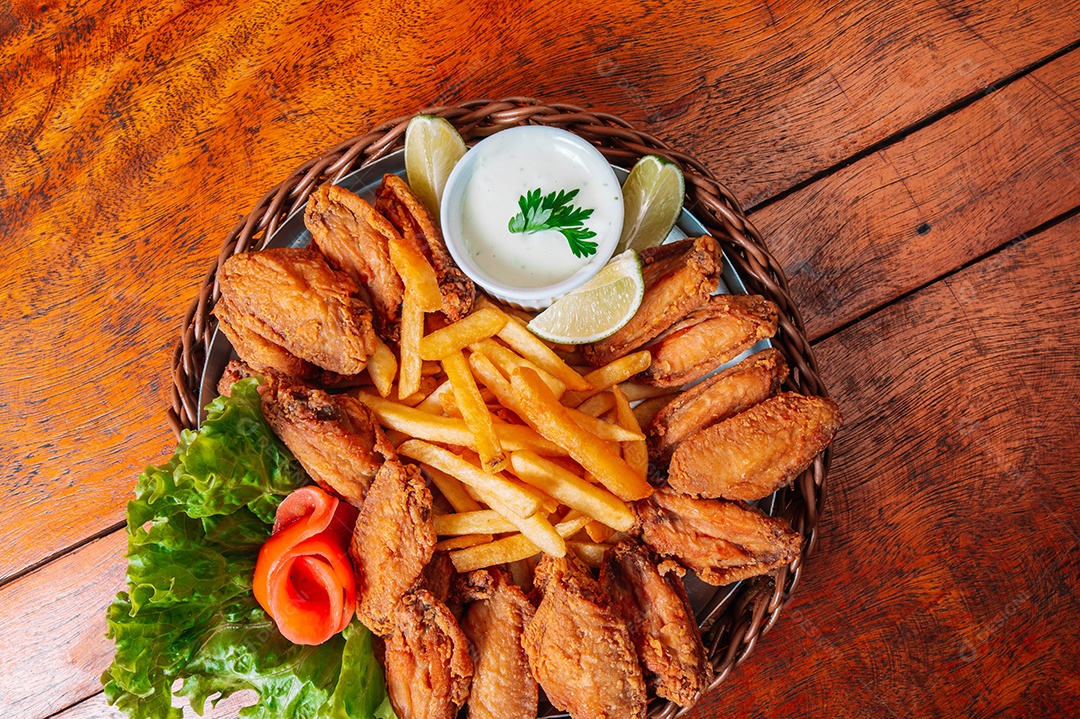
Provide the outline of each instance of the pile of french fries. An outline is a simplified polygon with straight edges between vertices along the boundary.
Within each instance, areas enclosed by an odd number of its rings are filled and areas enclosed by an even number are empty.
[[[521,318],[482,299],[472,314],[450,325],[438,313],[442,300],[435,273],[424,256],[402,241],[390,241],[390,256],[405,286],[398,356],[381,342],[366,367],[372,383],[357,390],[356,396],[374,412],[400,456],[418,462],[446,502],[437,502],[434,525],[439,538],[436,550],[447,551],[458,573],[506,563],[515,573],[542,552],[561,557],[569,550],[596,567],[608,545],[633,527],[635,517],[627,502],[649,496],[653,490],[647,481],[648,457],[641,425],[669,399],[672,391],[628,383],[630,378],[648,367],[652,356],[646,351],[634,353],[583,374],[575,368],[573,348],[552,348],[527,330]]]

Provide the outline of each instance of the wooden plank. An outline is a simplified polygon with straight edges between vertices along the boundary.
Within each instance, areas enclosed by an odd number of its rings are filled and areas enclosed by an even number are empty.
[[[850,715],[999,717],[1062,715],[1080,699],[1080,679],[1075,666],[1080,627],[1075,620],[1076,588],[1080,583],[1080,449],[1076,400],[1080,392],[1080,335],[1068,329],[1080,327],[1080,216],[1008,248],[897,303],[822,342],[816,350],[827,383],[845,415],[845,426],[836,440],[827,507],[817,552],[806,566],[805,580],[773,631],[721,692],[707,698],[699,716],[740,715],[778,717]]]
[[[811,336],[820,336],[1080,205],[1080,51],[1074,51],[978,102],[763,209],[751,217],[786,270],[793,293]]]
[[[112,660],[113,644],[106,637],[106,608],[124,585],[126,533],[121,531],[90,543],[39,570],[14,581],[0,589],[0,716],[12,719],[25,719],[45,717],[101,690],[99,677]]]
[[[841,6],[737,0],[722,8],[692,3],[657,10],[628,0],[599,6],[531,3],[510,21],[493,6],[471,8],[444,0],[422,6],[370,3],[359,9],[262,0],[203,4],[186,11],[160,0],[129,4],[98,0],[52,8],[25,2],[11,8],[0,33],[0,212],[7,239],[0,277],[5,310],[0,343],[0,410],[23,420],[0,426],[0,544],[0,581],[119,521],[132,478],[145,463],[163,460],[172,444],[161,419],[169,398],[166,369],[184,310],[227,230],[263,193],[302,160],[373,123],[438,100],[527,93],[614,110],[698,155],[751,204],[1068,43],[1080,35],[1080,0],[979,3],[969,8],[933,0]],[[587,29],[582,34],[561,32],[570,23]],[[51,532],[38,532],[39,520],[48,520]]]

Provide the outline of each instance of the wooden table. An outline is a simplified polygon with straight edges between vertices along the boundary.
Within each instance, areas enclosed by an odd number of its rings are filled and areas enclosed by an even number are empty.
[[[305,159],[386,119],[443,102],[525,95],[613,112],[699,158],[733,188],[788,274],[826,382],[847,420],[837,439],[820,539],[793,600],[750,657],[692,716],[1034,717],[1074,715],[1080,690],[1077,587],[1080,583],[1080,216],[1080,2],[923,0],[834,3],[733,0],[729,2],[469,4],[449,1],[294,2],[19,1],[0,3],[0,307],[0,716],[10,719],[118,717],[102,698],[98,677],[111,658],[103,611],[124,580],[124,506],[140,468],[166,459],[175,441],[165,422],[171,355],[185,311],[229,228],[272,186]]]

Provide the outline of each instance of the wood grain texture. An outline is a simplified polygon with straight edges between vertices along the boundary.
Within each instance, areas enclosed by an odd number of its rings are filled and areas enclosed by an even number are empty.
[[[817,551],[806,567],[806,579],[773,631],[722,691],[708,698],[700,716],[1025,717],[1070,715],[1080,697],[1076,588],[1080,582],[1080,450],[1076,398],[1080,392],[1080,336],[1066,329],[1080,327],[1080,218],[1075,218],[1016,244],[845,329],[816,346],[825,381],[845,414],[845,426],[835,443],[829,499]]]
[[[187,304],[228,229],[262,193],[303,160],[380,120],[435,102],[528,93],[615,111],[698,155],[751,203],[1076,39],[1080,3],[865,3],[848,7],[743,0],[718,8],[697,4],[524,5],[435,3],[287,3],[252,0],[188,2],[94,0],[90,3],[14,2],[0,24],[0,222],[7,233],[0,276],[0,410],[25,420],[0,427],[0,542],[11,549],[0,556],[0,580],[118,522],[131,480],[144,464],[163,460],[172,444],[161,417],[169,394],[164,370]],[[30,514],[46,516],[53,531],[40,535]]]
[[[752,217],[786,271],[794,297],[812,337],[828,332],[903,294],[910,291],[1080,205],[1080,51],[1073,51],[977,102],[755,213]]]
[[[23,719],[45,717],[101,690],[99,677],[112,660],[113,643],[106,638],[106,610],[115,595],[124,585],[126,532],[118,532],[88,544],[39,570],[16,580],[0,589],[0,713],[5,719]]]

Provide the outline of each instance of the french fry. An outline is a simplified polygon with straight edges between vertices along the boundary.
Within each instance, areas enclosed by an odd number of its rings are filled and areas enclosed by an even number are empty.
[[[401,239],[393,238],[387,243],[390,259],[402,280],[407,292],[411,291],[420,308],[425,312],[436,312],[442,307],[442,298],[435,272],[431,265],[419,251]]]
[[[578,426],[605,440],[611,440],[621,442],[628,442],[636,440],[644,441],[645,437],[642,433],[630,431],[621,426],[590,415],[573,408],[566,408],[568,415]]]
[[[626,396],[618,385],[611,388],[615,402],[615,407],[617,420],[620,426],[629,431],[641,435],[639,439],[621,441],[621,446],[623,459],[643,477],[647,477],[648,471],[648,452],[644,436],[641,433],[641,428]]]
[[[397,373],[398,365],[396,356],[390,348],[380,339],[376,336],[376,347],[374,353],[368,358],[367,369],[373,385],[382,397],[387,397],[390,393],[394,379]]]
[[[617,359],[587,374],[584,378],[593,386],[592,390],[581,392],[577,391],[569,392],[562,397],[562,401],[566,406],[576,407],[590,397],[621,382],[625,381],[648,368],[652,360],[651,354],[646,349]]]
[[[615,533],[614,529],[596,520],[592,520],[586,525],[585,530],[588,536],[595,542],[604,542]]]
[[[437,535],[501,534],[517,531],[515,526],[496,511],[491,509],[485,510],[481,510],[462,512],[433,517],[433,523]]]
[[[463,573],[486,567],[523,560],[539,554],[542,550],[521,533],[488,543],[448,553],[456,571]],[[564,538],[572,536],[582,529],[588,521],[587,517],[582,516],[562,521],[555,525],[554,529],[558,536]]]
[[[442,398],[444,394],[451,391],[451,385],[449,379],[443,382],[419,404],[418,404],[415,409],[436,415],[442,414],[443,410]]]
[[[522,367],[514,370],[511,382],[517,404],[523,412],[523,419],[541,435],[561,446],[584,468],[595,475],[612,492],[620,498],[627,501],[645,498],[652,494],[653,488],[620,457],[612,453],[604,441],[583,430],[575,424],[566,411],[536,373],[530,369]]]
[[[406,285],[403,299],[399,349],[399,377],[398,398],[403,399],[419,392],[422,371],[422,359],[419,353],[419,345],[423,335],[423,307],[413,291]]]
[[[588,391],[593,388],[579,373],[574,370],[543,342],[529,331],[524,324],[515,318],[508,318],[508,321],[497,334],[509,347],[523,357],[561,381],[570,390]]]
[[[448,553],[456,571],[460,574],[505,563],[518,561],[539,553],[540,549],[523,535],[517,534],[488,543],[450,552]]]
[[[634,415],[638,422],[639,426],[645,426],[649,424],[656,413],[669,402],[670,396],[657,396],[645,400],[641,402],[633,408]]]
[[[501,471],[507,464],[507,459],[494,429],[491,416],[475,382],[468,363],[461,351],[457,350],[445,356],[441,361],[453,388],[454,398],[466,424],[474,436],[474,443],[480,458],[482,468],[489,472]]]
[[[509,409],[520,417],[513,390],[509,381],[490,359],[487,355],[480,352],[473,352],[469,357],[470,366],[475,376],[497,399],[501,405]]]
[[[556,524],[554,528],[559,535],[565,539],[571,537],[576,534],[584,528],[590,520],[588,516],[572,511],[561,521]]]
[[[435,546],[435,551],[449,551],[482,544],[489,543],[493,540],[493,535],[489,534],[473,534],[471,535],[461,535],[438,541]]]
[[[361,390],[354,395],[375,413],[381,425],[429,442],[476,448],[474,436],[462,419],[438,416],[392,400],[382,398],[375,394]],[[494,430],[505,450],[528,449],[544,456],[563,456],[567,454],[563,448],[543,437],[529,427],[495,422]]]
[[[482,505],[469,495],[465,486],[460,481],[448,474],[428,465],[425,469],[432,482],[456,512],[463,513],[483,511]]]
[[[542,511],[548,514],[556,512],[560,506],[557,500],[516,477],[511,475],[503,475],[507,482],[519,487],[523,491],[536,497],[540,504]],[[488,504],[496,509],[499,501],[497,497],[493,497],[484,491],[473,488],[468,488],[471,494],[480,501]],[[476,452],[466,448],[461,448],[458,455],[467,462],[476,465],[480,464],[480,457]]]
[[[391,261],[401,277],[405,288],[402,307],[402,316],[399,349],[399,380],[398,397],[404,399],[419,392],[422,371],[422,359],[419,352],[419,346],[424,333],[424,311],[433,312],[441,308],[441,295],[433,268],[417,250],[398,238],[389,240],[388,247]]]
[[[491,308],[483,308],[456,322],[425,336],[420,343],[420,354],[424,360],[439,360],[470,345],[490,338],[500,331],[510,319],[501,311]]]
[[[537,488],[571,508],[616,530],[627,531],[636,523],[634,513],[615,495],[603,488],[592,485],[560,466],[528,451],[519,451],[511,453],[511,464],[514,474],[528,484]]]
[[[566,386],[563,382],[530,361],[520,356],[513,351],[499,344],[493,340],[489,339],[470,345],[470,349],[485,355],[496,365],[504,376],[509,379],[515,368],[522,367],[527,367],[533,370],[538,374],[557,397],[562,397],[566,390]]]
[[[615,406],[615,400],[610,391],[604,391],[589,398],[580,404],[577,408],[580,411],[594,417],[599,417],[611,409]]]
[[[660,396],[664,396],[671,397],[679,392],[681,388],[675,387],[658,387],[628,382],[624,382],[619,384],[630,402],[634,402]]]
[[[497,499],[498,503],[510,514],[520,518],[530,517],[541,509],[541,503],[537,496],[508,481],[500,473],[488,473],[447,450],[420,440],[411,440],[403,443],[397,449],[399,454],[445,472],[478,491],[483,492],[486,500]],[[487,501],[490,507],[493,502]]]
[[[601,567],[604,555],[608,548],[608,545],[593,542],[577,541],[568,541],[567,548],[586,564],[593,568],[597,568]]]

